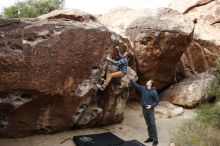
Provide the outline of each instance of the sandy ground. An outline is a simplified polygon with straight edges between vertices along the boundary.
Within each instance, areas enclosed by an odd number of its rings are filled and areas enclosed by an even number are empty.
[[[104,132],[109,131],[113,133],[119,137],[124,140],[131,140],[135,139],[143,143],[147,136],[148,138],[146,125],[143,117],[139,103],[129,103],[126,108],[125,113],[125,118],[123,122],[122,123],[113,125],[96,128],[80,130],[75,130],[67,131],[51,135],[36,135],[28,137],[17,139],[10,139],[0,138],[0,146],[77,146],[71,141],[73,140],[69,140],[62,144],[60,144],[60,142],[67,138],[69,138],[75,135],[89,134],[100,133]],[[159,145],[157,146],[169,146],[173,139],[173,137],[176,131],[181,124],[184,120],[184,119],[191,118],[195,115],[193,111],[191,110],[184,110],[184,114],[180,116],[172,118],[157,118],[156,120],[158,132],[159,141]],[[152,145],[151,143],[149,144],[145,144],[148,146]]]

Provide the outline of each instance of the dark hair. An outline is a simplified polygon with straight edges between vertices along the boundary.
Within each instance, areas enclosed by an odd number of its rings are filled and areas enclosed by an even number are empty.
[[[154,87],[156,82],[154,81],[156,80],[150,79],[152,84],[152,87]]]
[[[131,52],[127,51],[125,52],[127,52],[127,56],[128,58],[132,58],[133,56]]]

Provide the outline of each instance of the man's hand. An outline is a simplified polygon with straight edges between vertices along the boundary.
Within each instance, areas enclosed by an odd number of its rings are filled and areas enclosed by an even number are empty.
[[[151,105],[146,105],[146,107],[147,109],[151,109]]]

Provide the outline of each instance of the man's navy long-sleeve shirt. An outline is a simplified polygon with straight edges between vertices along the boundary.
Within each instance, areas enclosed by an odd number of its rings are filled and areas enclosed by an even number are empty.
[[[145,86],[142,86],[138,84],[132,80],[131,81],[131,82],[135,89],[141,94],[141,98],[142,106],[145,107],[148,105],[151,105],[152,108],[156,107],[159,103],[159,100],[157,92],[155,89],[149,89]]]

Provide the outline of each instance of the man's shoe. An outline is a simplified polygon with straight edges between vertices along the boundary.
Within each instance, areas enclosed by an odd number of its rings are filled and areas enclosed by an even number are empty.
[[[152,138],[149,138],[143,142],[147,143],[152,142],[153,142],[153,139]]]
[[[157,146],[159,142],[157,141],[153,141],[153,142],[152,146]]]
[[[102,91],[104,90],[103,86],[99,84],[95,85],[98,86],[96,87]]]

